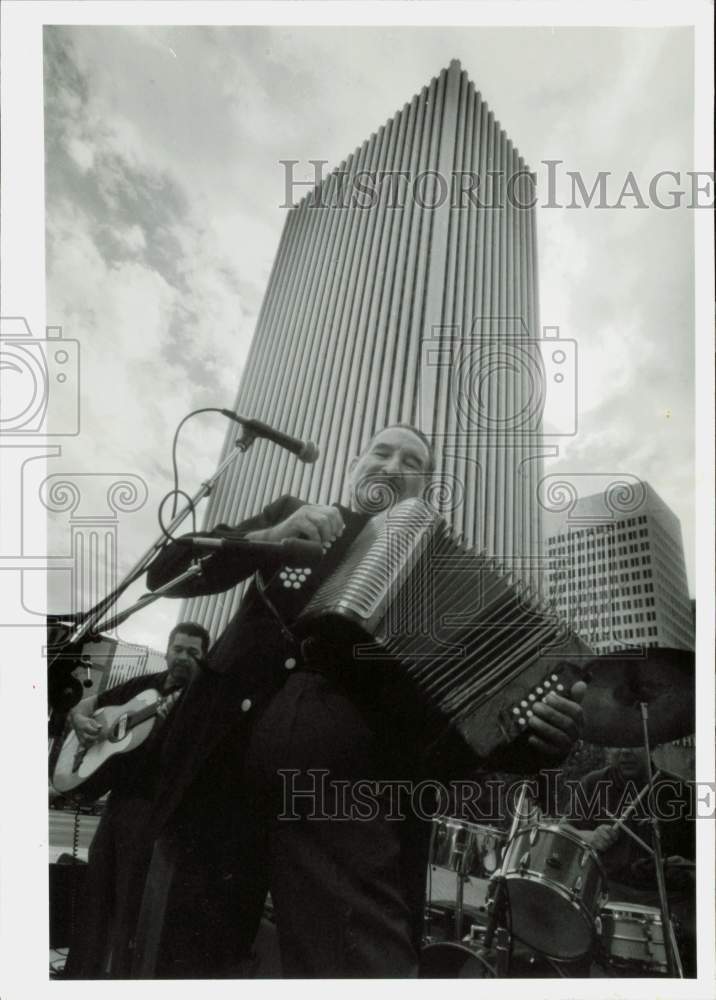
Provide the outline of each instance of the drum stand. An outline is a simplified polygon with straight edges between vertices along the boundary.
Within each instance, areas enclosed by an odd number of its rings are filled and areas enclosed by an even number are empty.
[[[507,978],[509,973],[511,946],[511,938],[509,928],[507,924],[509,920],[508,913],[509,902],[506,881],[501,871],[493,877],[494,892],[488,903],[488,920],[484,940],[484,947],[487,952],[492,946],[493,938],[495,942],[495,966],[496,978]]]
[[[464,895],[464,886],[468,876],[461,871],[464,866],[464,855],[462,861],[456,875],[457,882],[456,887],[456,906],[454,922],[454,934],[456,942],[461,942],[463,935]]]
[[[653,840],[654,862],[661,913],[667,964],[671,975],[680,978],[684,976],[682,964],[669,911],[667,896],[660,836],[660,828],[657,816],[650,809]],[[648,788],[652,789],[654,780],[650,752],[650,746],[648,730],[648,706],[647,702],[640,702],[641,711],[648,781]]]
[[[504,873],[508,853],[507,848],[519,829],[523,808],[527,797],[529,786],[525,781],[521,787],[510,832],[506,842],[502,863],[498,871],[491,880],[491,886],[494,890],[488,903],[488,919],[484,940],[484,950],[490,950],[494,937],[496,960],[496,978],[508,978],[511,950],[511,933],[509,911],[509,899],[506,879]]]

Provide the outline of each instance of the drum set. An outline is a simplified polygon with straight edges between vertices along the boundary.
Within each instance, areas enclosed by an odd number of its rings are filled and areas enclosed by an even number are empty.
[[[605,975],[666,976],[668,969],[660,909],[608,900],[606,877],[597,853],[574,830],[547,818],[519,826],[509,834],[496,828],[447,817],[434,818],[430,849],[430,868],[421,962],[422,978],[486,978],[589,975],[595,963]],[[437,901],[433,889],[438,872],[455,874],[455,899]],[[470,887],[473,903],[465,902],[465,885]]]
[[[574,827],[541,814],[530,798],[526,782],[520,791],[510,830],[439,815],[432,821],[427,892],[420,970],[422,978],[501,978],[615,976],[683,976],[673,919],[668,910],[658,820],[652,819],[652,848],[641,842],[655,864],[660,907],[609,899],[606,875],[598,854]],[[687,698],[689,671],[693,682],[693,654],[681,650],[649,650],[648,662],[625,658],[615,664],[614,658],[595,674],[584,700],[585,738],[598,745],[645,746],[648,763],[648,781],[638,799],[651,789],[659,773],[651,771],[650,746],[693,732],[693,697]],[[625,822],[638,803],[636,799],[613,823],[626,831]],[[679,710],[674,711],[674,690],[678,691]]]

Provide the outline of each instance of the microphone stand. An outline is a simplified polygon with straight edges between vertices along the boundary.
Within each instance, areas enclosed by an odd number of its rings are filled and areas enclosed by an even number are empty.
[[[105,620],[100,626],[99,631],[115,627],[125,621],[139,610],[162,597],[175,587],[201,575],[203,571],[203,563],[211,556],[206,556],[193,562],[187,569],[151,593],[144,593],[133,605],[109,619]]]
[[[77,624],[67,640],[48,652],[48,673],[61,661],[67,658],[68,651],[76,650],[86,636],[96,633],[98,625],[124,592],[142,575],[166,542],[166,535],[162,533],[144,553],[114,590],[83,615],[77,615]],[[258,435],[253,429],[242,427],[242,434],[235,442],[235,449],[226,455],[210,478],[203,483],[192,498],[173,518],[166,533],[171,535],[203,498],[210,495],[216,482],[226,468],[233,464],[239,454],[246,452]],[[110,624],[122,622],[137,610],[161,596],[167,589],[201,573],[201,560],[184,573],[152,594],[146,594],[129,609],[110,620]],[[51,735],[57,718],[64,719],[64,714],[57,711],[51,703],[48,719],[49,730]]]
[[[673,928],[668,905],[662,853],[659,823],[654,811],[650,809],[653,840],[654,862],[661,913],[667,962],[671,975],[680,978],[684,977],[683,968]],[[640,702],[646,757],[648,784],[651,789],[655,777],[652,772],[648,727],[648,703]]]
[[[115,604],[121,595],[139,578],[162,548],[166,542],[166,535],[160,534],[154,542],[138,560],[111,594],[106,597],[87,613],[84,619],[74,630],[68,640],[68,646],[79,642],[96,629],[108,610]],[[191,500],[173,518],[166,533],[171,535],[203,498],[210,495],[217,480],[224,470],[234,462],[239,454],[246,452],[256,438],[256,432],[244,429],[243,435],[235,441],[235,449],[226,456],[209,479],[203,482]],[[130,611],[132,613],[155,599],[154,595],[144,595]],[[117,622],[124,621],[128,614],[124,613],[116,618]],[[163,587],[155,593],[157,597],[168,588]],[[171,585],[175,585],[183,578],[179,578]]]

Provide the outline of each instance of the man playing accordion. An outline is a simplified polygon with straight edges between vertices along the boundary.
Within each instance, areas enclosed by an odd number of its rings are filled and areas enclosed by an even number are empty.
[[[417,429],[400,423],[377,432],[349,467],[350,506],[307,504],[291,496],[282,497],[237,527],[217,526],[215,537],[278,542],[288,538],[321,542],[325,555],[315,567],[285,567],[270,582],[256,574],[236,615],[209,653],[208,668],[174,718],[164,746],[164,794],[157,800],[155,867],[147,885],[142,933],[138,935],[136,975],[238,975],[250,949],[269,888],[276,917],[283,973],[287,977],[404,977],[416,975],[429,825],[406,811],[398,819],[394,797],[378,793],[368,802],[365,790],[398,780],[403,791],[426,773],[415,773],[420,748],[407,743],[395,722],[401,706],[386,705],[380,664],[365,665],[332,643],[297,638],[293,626],[313,594],[333,574],[356,537],[378,510],[423,494],[433,472],[434,458],[430,441]],[[211,883],[211,943],[187,965],[162,968],[169,935],[162,861],[172,853],[174,878],[187,879],[186,865],[210,866],[212,877],[200,879],[206,893]],[[533,705],[523,743],[527,752],[514,770],[534,769],[561,761],[579,737],[583,683],[559,694],[554,690]],[[206,561],[203,576],[171,594],[184,597],[228,590],[258,570],[255,560],[220,549]],[[148,575],[153,589],[173,578],[191,560],[191,542],[180,538],[158,556]]]

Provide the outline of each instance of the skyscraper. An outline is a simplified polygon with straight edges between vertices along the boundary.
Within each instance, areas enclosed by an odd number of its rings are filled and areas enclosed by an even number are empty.
[[[647,483],[641,483],[640,498],[627,513],[617,516],[608,511],[603,493],[581,498],[565,517],[552,523],[546,530],[546,545],[549,570],[549,593],[559,611],[599,654],[627,646],[659,646],[694,649],[694,625],[686,575],[680,522],[673,512]]]
[[[539,346],[533,174],[456,60],[299,201],[288,213],[236,401],[236,411],[320,445],[321,459],[309,468],[262,440],[232,467],[211,497],[205,526],[238,522],[281,494],[292,493],[312,502],[346,501],[344,482],[347,466],[376,429],[396,421],[417,424],[436,441],[440,487],[430,496],[467,541],[510,563],[518,574],[537,580],[541,527],[535,495],[541,472],[540,437],[544,377]],[[202,621],[216,636],[235,612],[238,594],[192,600],[181,614]],[[231,428],[222,454],[232,450],[237,433]]]

